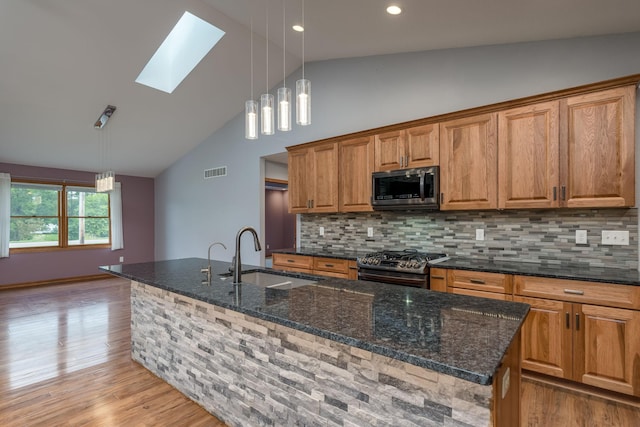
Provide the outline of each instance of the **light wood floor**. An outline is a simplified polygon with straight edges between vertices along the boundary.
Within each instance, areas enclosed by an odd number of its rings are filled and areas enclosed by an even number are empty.
[[[73,284],[0,291],[0,427],[52,426],[205,426],[222,427],[224,424],[138,364],[130,359],[130,345],[129,282],[121,279],[111,279]]]
[[[0,427],[58,426],[203,426],[224,427],[223,423],[132,360],[130,354],[129,282],[119,278],[74,284],[0,291]],[[522,427],[640,427],[640,408],[564,390],[537,381],[523,380]]]

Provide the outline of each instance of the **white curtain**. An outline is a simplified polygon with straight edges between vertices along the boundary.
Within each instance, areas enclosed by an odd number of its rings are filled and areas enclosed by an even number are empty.
[[[123,249],[124,245],[123,236],[122,207],[121,183],[116,181],[114,189],[110,193],[110,204],[111,226],[111,249],[114,250]]]
[[[0,258],[4,258],[9,257],[10,231],[10,213],[11,185],[11,181],[10,174],[6,173],[0,173]]]

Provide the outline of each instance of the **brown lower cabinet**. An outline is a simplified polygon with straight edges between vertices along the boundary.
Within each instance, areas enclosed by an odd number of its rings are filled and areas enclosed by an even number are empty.
[[[357,270],[356,261],[347,259],[318,257],[303,255],[296,255],[273,253],[273,269],[295,272],[355,280],[357,280]]]
[[[578,382],[629,395],[640,396],[640,310],[640,287],[521,276],[514,276],[514,301],[530,304],[532,308],[522,328],[522,368],[552,376]]]

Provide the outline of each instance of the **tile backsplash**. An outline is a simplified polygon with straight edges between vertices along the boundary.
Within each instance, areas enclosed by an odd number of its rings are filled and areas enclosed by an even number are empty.
[[[320,214],[302,214],[300,241],[302,249],[369,250],[413,248],[424,251],[442,251],[459,257],[492,259],[498,261],[517,261],[547,264],[569,264],[638,269],[638,212],[636,208],[622,209],[560,209],[548,210],[429,212],[387,212]],[[623,230],[629,232],[629,245],[621,246],[601,245],[601,234],[602,230]],[[587,230],[587,244],[575,245],[575,230]],[[476,229],[484,229],[484,240],[476,240]],[[373,228],[373,237],[368,237],[368,227]],[[324,226],[324,236],[319,235],[319,228]]]

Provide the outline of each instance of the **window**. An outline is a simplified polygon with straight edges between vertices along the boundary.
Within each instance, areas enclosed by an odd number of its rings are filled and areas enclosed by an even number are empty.
[[[11,186],[11,203],[10,248],[19,250],[31,248],[60,248],[102,245],[106,246],[110,245],[110,228],[109,195],[105,193],[96,193],[94,187],[43,184],[23,182],[13,182]]]

